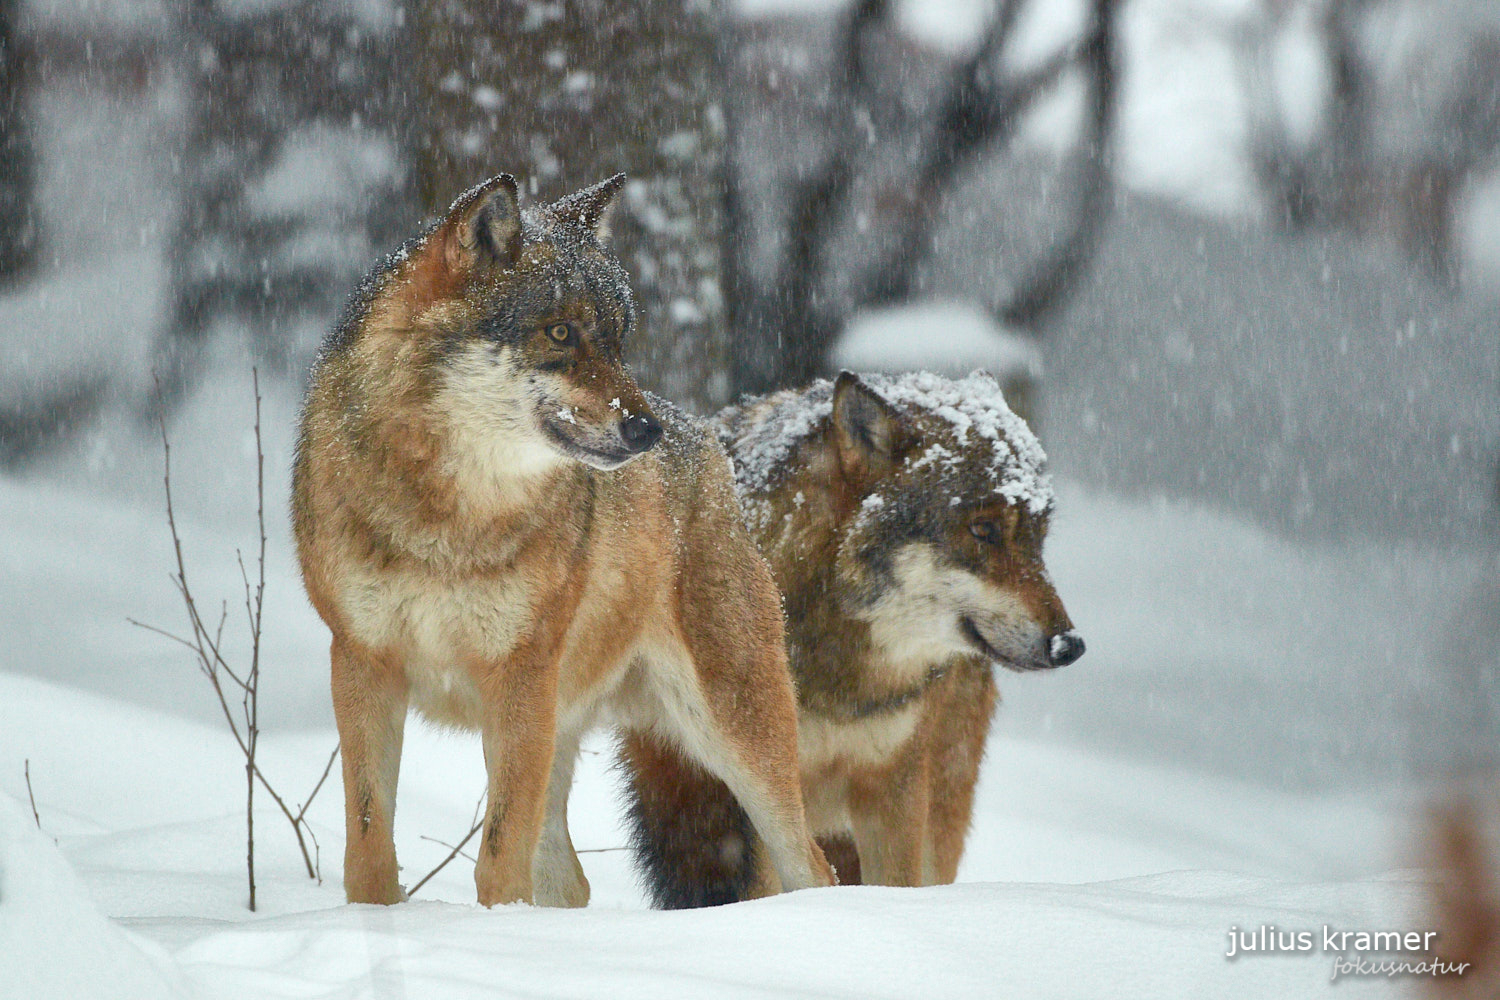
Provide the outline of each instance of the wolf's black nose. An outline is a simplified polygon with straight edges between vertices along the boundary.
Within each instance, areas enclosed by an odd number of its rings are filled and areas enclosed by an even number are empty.
[[[634,453],[644,452],[652,448],[662,437],[662,427],[655,419],[642,415],[636,415],[623,420],[620,425],[620,435],[627,449]]]
[[[1075,631],[1070,630],[1052,637],[1049,647],[1049,661],[1051,666],[1056,667],[1064,666],[1072,663],[1079,659],[1084,653],[1086,648],[1084,641]]]

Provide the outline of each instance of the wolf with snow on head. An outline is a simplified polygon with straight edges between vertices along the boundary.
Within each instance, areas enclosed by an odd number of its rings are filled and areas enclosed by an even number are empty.
[[[953,881],[966,839],[979,763],[997,696],[991,665],[1022,671],[1053,669],[1076,661],[1085,650],[1044,565],[1042,551],[1055,503],[1042,449],[1026,424],[1007,407],[997,381],[982,372],[957,381],[926,373],[861,377],[845,372],[837,380],[742,402],[718,414],[717,429],[736,466],[737,488],[748,526],[785,596],[790,661],[798,689],[800,773],[809,822],[843,881],[915,886]],[[636,855],[657,904],[669,907],[710,905],[767,893],[776,887],[749,829],[717,782],[651,734],[632,734],[623,741],[624,762],[631,777]]]

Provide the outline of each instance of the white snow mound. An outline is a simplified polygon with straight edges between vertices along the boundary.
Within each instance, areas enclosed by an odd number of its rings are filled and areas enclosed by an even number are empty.
[[[154,945],[128,934],[100,913],[60,852],[39,829],[23,805],[0,793],[0,957],[0,996],[41,1000],[78,1000],[89,996],[114,1000],[166,1000],[187,995],[174,972],[167,972],[171,961]]]
[[[989,371],[1002,381],[1019,377],[1037,378],[1041,372],[1041,354],[1034,341],[1002,326],[981,309],[969,303],[932,301],[860,313],[852,320],[829,353],[833,364],[850,370],[894,373],[925,370],[957,378],[977,369]]]

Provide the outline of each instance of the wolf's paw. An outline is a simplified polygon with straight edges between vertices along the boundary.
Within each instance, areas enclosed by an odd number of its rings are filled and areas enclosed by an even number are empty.
[[[581,908],[587,906],[590,898],[591,888],[586,878],[580,874],[576,879],[562,880],[544,879],[537,881],[535,889],[535,903],[540,906],[563,908]]]
[[[393,905],[407,900],[407,894],[393,877],[388,880],[365,880],[358,882],[346,881],[346,898],[349,903],[362,903],[382,905]]]

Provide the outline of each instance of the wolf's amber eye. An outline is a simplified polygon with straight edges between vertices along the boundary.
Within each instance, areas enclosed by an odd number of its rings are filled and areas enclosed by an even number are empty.
[[[546,327],[546,334],[553,341],[559,344],[569,344],[573,342],[575,335],[573,327],[567,323],[556,323]]]
[[[969,527],[970,533],[976,538],[988,544],[999,544],[1001,536],[998,527],[993,521],[983,520],[978,520],[971,523]]]

